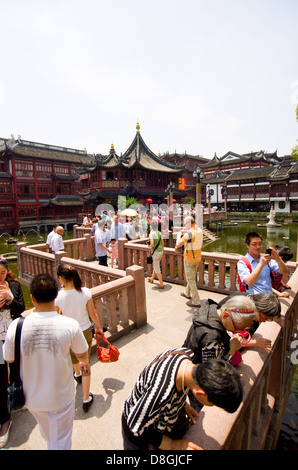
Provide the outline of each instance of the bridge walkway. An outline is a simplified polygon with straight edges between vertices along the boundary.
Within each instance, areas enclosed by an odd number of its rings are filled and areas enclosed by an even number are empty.
[[[186,306],[186,299],[180,296],[182,287],[178,285],[165,283],[165,290],[159,290],[153,285],[146,281],[147,309],[148,323],[143,327],[119,339],[114,343],[120,351],[120,357],[117,363],[103,364],[98,362],[95,347],[93,350],[91,359],[92,369],[91,390],[94,395],[94,403],[87,414],[82,409],[82,387],[76,384],[76,409],[73,433],[73,450],[122,450],[121,423],[121,416],[124,402],[131,390],[142,368],[158,354],[169,348],[181,346],[191,324],[194,309]],[[46,444],[40,435],[37,423],[28,410],[23,409],[13,413],[12,418],[13,422],[8,443],[5,449],[12,450],[46,450]],[[219,294],[201,290],[200,295],[202,299],[211,297],[218,302],[225,296]]]

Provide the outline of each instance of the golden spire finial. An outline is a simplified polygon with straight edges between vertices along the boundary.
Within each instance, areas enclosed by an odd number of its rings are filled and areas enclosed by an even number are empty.
[[[114,150],[114,144],[112,142],[111,146],[111,150]]]
[[[138,134],[140,131],[140,126],[138,120],[137,123],[136,128]]]

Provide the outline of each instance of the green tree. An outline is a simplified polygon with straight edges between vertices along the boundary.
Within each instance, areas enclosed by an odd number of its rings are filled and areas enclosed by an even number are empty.
[[[292,150],[292,154],[291,154],[293,158],[295,158],[298,162],[298,145],[296,145]],[[298,106],[297,104],[296,111],[296,120],[298,123]]]

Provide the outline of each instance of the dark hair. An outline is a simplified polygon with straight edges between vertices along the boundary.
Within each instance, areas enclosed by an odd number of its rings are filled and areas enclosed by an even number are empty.
[[[6,280],[7,281],[15,281],[19,282],[17,278],[9,268],[8,263],[8,261],[4,258],[0,258],[0,265],[3,265],[7,271]]]
[[[281,305],[279,299],[273,294],[269,294],[262,293],[258,294],[252,295],[252,298],[255,304],[256,308],[257,311],[269,317],[278,317],[278,319],[281,315]]]
[[[48,274],[40,274],[35,276],[31,282],[30,287],[30,293],[35,299],[38,303],[48,303],[52,301],[57,297],[58,291],[58,284],[56,280],[52,276]]]
[[[154,220],[152,220],[151,223],[151,229],[154,230],[159,230],[158,222]]]
[[[245,240],[245,244],[249,245],[251,241],[252,238],[260,238],[263,242],[263,238],[261,234],[257,232],[250,232],[246,235]]]
[[[62,277],[67,281],[72,280],[75,288],[77,291],[81,292],[82,286],[82,282],[80,277],[76,269],[69,265],[65,265],[61,264],[58,267],[57,272],[57,276],[61,276]]]
[[[293,257],[293,253],[291,249],[287,246],[282,246],[276,245],[275,247],[280,258],[285,262],[290,261]]]
[[[234,413],[238,409],[243,397],[243,390],[239,375],[231,364],[221,359],[208,359],[202,364],[197,364],[193,371],[193,381],[207,394],[208,401],[230,413]]]

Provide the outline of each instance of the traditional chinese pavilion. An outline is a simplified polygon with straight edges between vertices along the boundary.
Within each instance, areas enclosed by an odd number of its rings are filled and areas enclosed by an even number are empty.
[[[104,203],[108,203],[117,207],[118,196],[135,197],[141,204],[145,205],[146,200],[150,199],[152,203],[159,204],[166,203],[167,192],[166,191],[169,183],[174,183],[173,196],[178,202],[187,195],[187,190],[179,190],[179,183],[184,167],[173,164],[162,159],[160,155],[155,155],[148,147],[141,136],[139,122],[136,127],[136,134],[134,140],[124,154],[117,155],[113,144],[108,155],[96,154],[94,163],[84,165],[78,172],[85,175],[83,182],[83,187],[81,195],[85,201],[84,207],[87,212],[94,213],[97,205]]]

